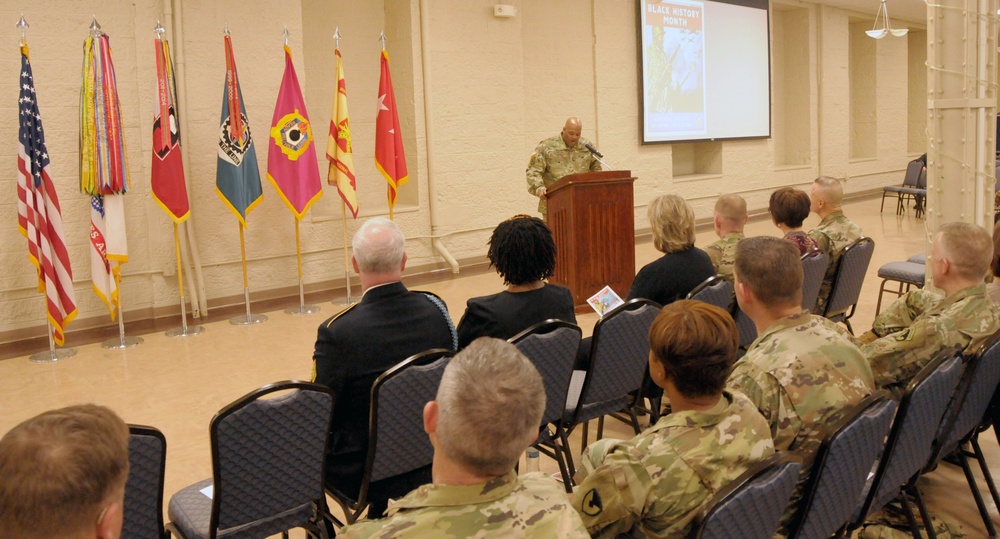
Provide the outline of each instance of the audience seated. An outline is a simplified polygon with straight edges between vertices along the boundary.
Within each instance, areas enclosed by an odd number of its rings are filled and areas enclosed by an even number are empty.
[[[826,319],[803,310],[801,304],[803,273],[797,249],[787,241],[772,237],[754,237],[742,241],[737,248],[735,267],[735,292],[740,307],[755,324],[758,336],[735,366],[726,386],[748,396],[769,423],[776,450],[795,451],[803,456],[803,469],[791,504],[783,519],[783,527],[799,500],[814,457],[825,433],[824,428],[837,422],[850,408],[874,391],[872,372],[865,358],[844,329]]]
[[[809,216],[811,202],[808,194],[803,191],[792,188],[783,188],[775,191],[771,194],[768,208],[773,224],[784,233],[784,239],[794,244],[802,255],[819,248],[819,244],[802,230],[803,221]]]
[[[1000,303],[1000,222],[995,222],[993,228],[993,255],[990,266],[992,277],[991,281],[986,286],[988,296],[993,303]]]
[[[641,434],[629,440],[603,439],[589,446],[582,454],[573,503],[593,537],[684,537],[699,509],[718,491],[756,462],[774,453],[768,424],[744,395],[724,390],[725,381],[735,359],[738,346],[738,335],[732,317],[722,309],[699,301],[681,300],[664,307],[651,325],[649,367],[652,378],[670,399],[673,411]]]
[[[360,279],[363,295],[358,303],[333,316],[320,325],[315,345],[313,381],[331,388],[336,396],[327,459],[326,477],[327,487],[352,497],[358,496],[368,449],[370,393],[374,380],[391,366],[414,354],[433,348],[456,349],[457,336],[444,302],[433,294],[408,290],[400,281],[406,260],[404,236],[393,222],[383,218],[372,218],[364,223],[353,237],[352,264]],[[430,467],[425,467],[410,473],[372,483],[368,494],[370,516],[381,516],[388,498],[399,496],[431,480]]]
[[[531,363],[513,345],[497,339],[483,337],[474,341],[451,360],[445,370],[435,400],[427,403],[423,412],[424,427],[434,448],[433,484],[424,485],[391,503],[384,520],[363,520],[342,529],[341,538],[375,537],[384,538],[415,537],[423,538],[510,537],[588,538],[579,517],[570,505],[563,488],[555,480],[538,473],[518,477],[515,468],[522,452],[536,439],[545,405],[545,391],[541,377]]]
[[[901,394],[906,385],[939,351],[956,346],[970,352],[1000,328],[1000,305],[993,304],[987,296],[984,277],[989,269],[992,253],[989,234],[979,226],[968,223],[953,222],[942,225],[935,236],[927,262],[932,272],[934,286],[944,291],[944,297],[927,290],[911,290],[875,318],[872,329],[861,338],[869,342],[861,348],[871,364],[877,386]]]
[[[642,298],[651,300],[661,305],[665,305],[684,297],[701,282],[715,274],[711,259],[704,251],[695,247],[694,211],[684,199],[675,195],[664,195],[652,200],[647,211],[655,248],[665,255],[639,269],[628,294],[628,299]]]
[[[459,348],[463,348],[478,337],[485,336],[507,339],[532,326],[547,319],[559,319],[576,324],[573,295],[567,288],[543,281],[552,276],[555,268],[556,248],[550,230],[540,218],[518,215],[498,224],[489,241],[488,257],[490,264],[504,280],[506,291],[488,296],[470,298],[457,330]]]
[[[129,467],[128,453],[129,433],[127,425],[111,410],[102,406],[86,404],[49,411],[22,422],[0,439],[0,539],[117,539],[121,533],[125,488]]]
[[[831,259],[821,287],[815,312],[821,315],[829,295],[840,254],[846,246],[860,238],[863,234],[862,230],[845,216],[842,210],[843,188],[839,180],[828,177],[818,177],[813,183],[810,194],[811,204],[810,210],[821,218],[821,222],[814,228],[808,234]]]
[[[740,195],[730,194],[719,196],[714,209],[714,228],[716,235],[721,238],[704,249],[710,257],[717,273],[726,279],[732,281],[732,267],[735,256],[736,245],[745,238],[744,228],[748,218],[746,201]]]

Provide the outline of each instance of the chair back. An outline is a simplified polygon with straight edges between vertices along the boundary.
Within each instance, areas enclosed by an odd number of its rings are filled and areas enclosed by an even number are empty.
[[[126,538],[145,539],[163,539],[165,535],[163,513],[163,499],[166,449],[166,441],[162,432],[153,427],[129,424],[129,471],[125,489],[125,495],[121,536]]]
[[[997,332],[985,343],[977,351],[966,363],[964,372],[956,390],[950,401],[939,430],[934,453],[928,465],[927,470],[956,449],[975,432],[982,422],[1000,381],[1000,332]]]
[[[362,481],[359,503],[366,499],[368,485],[372,482],[409,472],[431,464],[433,460],[433,449],[423,427],[423,409],[426,403],[435,399],[445,367],[455,353],[444,349],[432,349],[409,357],[386,371],[375,380],[371,392],[371,413],[369,429],[369,447],[365,475]]]
[[[939,355],[919,372],[907,386],[900,403],[876,471],[859,511],[855,513],[852,524],[854,528],[860,525],[868,514],[882,507],[898,495],[902,487],[927,463],[932,451],[933,440],[949,400],[957,385],[962,371],[961,355],[955,350],[947,350]]]
[[[916,159],[909,162],[906,169],[902,186],[905,187],[918,187],[918,180],[921,172],[924,168],[923,162],[918,159]]]
[[[566,398],[582,333],[579,326],[564,321],[551,319],[544,321],[525,330],[508,340],[531,361],[542,377],[546,395],[546,405],[542,420],[542,425],[560,421],[564,413]]]
[[[334,395],[328,388],[312,383],[297,381],[284,381],[261,387],[220,410],[209,424],[213,465],[213,489],[210,529],[211,538],[238,528],[241,535],[265,537],[302,525],[315,516],[317,509],[324,507],[324,467],[328,436],[332,418]]]
[[[569,420],[571,424],[581,423],[621,409],[627,405],[629,393],[639,389],[647,370],[649,353],[648,334],[652,322],[660,311],[660,305],[645,299],[634,299],[614,309],[597,322],[593,331],[590,364],[579,398]]]
[[[874,251],[874,241],[866,237],[862,237],[844,248],[837,263],[837,268],[834,274],[828,301],[827,301],[824,314],[827,316],[844,311],[853,306],[858,302],[866,273]]]
[[[730,313],[734,298],[734,291],[732,283],[728,281],[718,274],[707,279],[694,288],[688,295],[687,299],[697,300],[717,306]]]
[[[801,467],[800,459],[787,453],[778,453],[756,464],[713,496],[694,519],[689,537],[693,539],[727,539],[737,537],[744,539],[769,539],[774,535],[780,518],[792,495]]]
[[[919,173],[916,184],[916,188],[921,189],[926,189],[927,177],[927,170],[922,167]]]
[[[806,253],[801,258],[803,270],[802,305],[803,309],[811,311],[816,304],[825,274],[829,264],[829,256],[825,253],[817,249]]]
[[[805,489],[799,512],[788,535],[791,539],[827,539],[851,520],[869,474],[882,448],[897,407],[896,403],[887,391],[882,390],[866,398],[844,417],[825,438],[817,452],[810,477]]]
[[[756,326],[752,320],[741,310],[737,304],[735,308],[735,322],[737,327],[739,339],[739,349],[744,350],[752,344],[757,337],[757,331]]]

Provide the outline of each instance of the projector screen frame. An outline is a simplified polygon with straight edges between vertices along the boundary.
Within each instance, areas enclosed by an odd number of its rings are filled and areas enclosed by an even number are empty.
[[[638,125],[639,145],[679,144],[705,142],[715,142],[737,140],[759,140],[772,138],[773,132],[773,92],[771,46],[771,13],[769,0],[703,0],[738,6],[764,10],[766,15],[768,90],[768,126],[766,135],[757,135],[726,137],[709,137],[684,139],[647,141],[645,125],[646,121],[646,114],[644,82],[645,78],[645,64],[643,41],[643,10],[646,0],[636,0],[637,57]]]

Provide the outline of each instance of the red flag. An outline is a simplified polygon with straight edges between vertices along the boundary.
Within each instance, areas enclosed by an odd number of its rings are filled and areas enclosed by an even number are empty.
[[[69,255],[63,237],[61,210],[55,188],[49,174],[49,163],[28,54],[27,45],[22,45],[22,68],[20,74],[18,166],[17,166],[18,228],[28,241],[30,259],[38,270],[38,290],[46,295],[47,317],[51,325],[52,338],[59,346],[64,344],[64,327],[77,315]]]
[[[175,223],[180,223],[187,219],[190,213],[190,207],[185,182],[183,165],[180,149],[179,123],[176,112],[176,94],[173,75],[173,68],[167,40],[155,39],[157,69],[157,88],[158,104],[153,125],[153,150],[151,172],[151,186],[154,199]]]
[[[275,108],[270,131],[267,177],[297,219],[301,220],[313,203],[323,195],[314,143],[314,135],[292,61],[290,49],[285,45],[285,68]]]
[[[378,108],[376,123],[375,148],[375,156],[376,166],[388,182],[388,203],[391,220],[397,195],[397,190],[408,181],[408,177],[402,138],[400,130],[397,109],[389,69],[387,51],[381,50],[381,71],[379,87]]]

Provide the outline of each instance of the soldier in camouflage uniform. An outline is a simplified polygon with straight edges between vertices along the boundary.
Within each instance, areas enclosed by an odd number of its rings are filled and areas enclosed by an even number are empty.
[[[987,296],[983,276],[988,271],[993,251],[990,235],[979,226],[967,223],[947,223],[936,233],[928,261],[935,285],[945,292],[944,298],[922,290],[910,291],[876,318],[871,332],[877,339],[863,346],[862,350],[870,362],[877,386],[900,394],[908,382],[941,350],[956,346],[970,353],[1000,328],[1000,307],[993,304]]]
[[[593,537],[614,537],[619,534],[651,538],[686,537],[692,520],[711,497],[755,463],[771,455],[774,451],[767,424],[749,401],[742,395],[724,391],[723,386],[736,354],[738,339],[734,322],[725,310],[699,301],[681,300],[664,307],[650,328],[650,375],[670,399],[673,411],[643,433],[627,441],[608,439],[601,440],[585,449],[576,478],[578,486],[572,502]]]
[[[546,189],[565,175],[602,170],[599,161],[583,145],[589,141],[581,138],[582,124],[578,118],[572,117],[566,121],[561,134],[541,141],[536,148],[529,162],[526,172],[526,176],[529,193],[539,198],[538,211],[544,216],[546,212]]]
[[[544,475],[534,473],[518,479],[514,469],[521,454],[537,436],[545,404],[545,391],[541,377],[529,360],[512,345],[499,339],[484,337],[474,341],[451,360],[444,372],[435,400],[424,407],[424,427],[434,448],[433,484],[421,486],[400,499],[390,502],[386,519],[364,520],[342,528],[340,538],[374,537],[378,538],[553,537],[588,538],[577,512],[572,509],[562,486]]]
[[[744,228],[748,218],[746,202],[740,195],[728,194],[720,197],[715,205],[714,222],[715,232],[720,239],[703,249],[709,255],[718,274],[732,283],[733,277],[733,265],[735,258],[736,247],[740,240],[745,239]]]
[[[802,310],[801,301],[803,276],[797,248],[785,240],[772,237],[756,237],[743,240],[737,249],[735,268],[736,296],[740,307],[756,324],[758,336],[735,366],[726,387],[746,394],[769,423],[776,450],[795,451],[803,456],[803,467],[795,493],[782,521],[784,525],[797,506],[814,457],[825,433],[825,427],[838,421],[847,411],[874,391],[873,375],[867,361],[845,330],[826,319]]]
[[[807,234],[815,241],[821,250],[829,256],[829,264],[818,297],[815,313],[821,315],[831,290],[832,281],[841,252],[846,246],[863,236],[862,229],[845,217],[842,210],[843,188],[839,180],[828,177],[818,177],[813,183],[810,193],[811,205],[810,209],[821,218],[821,223]]]

